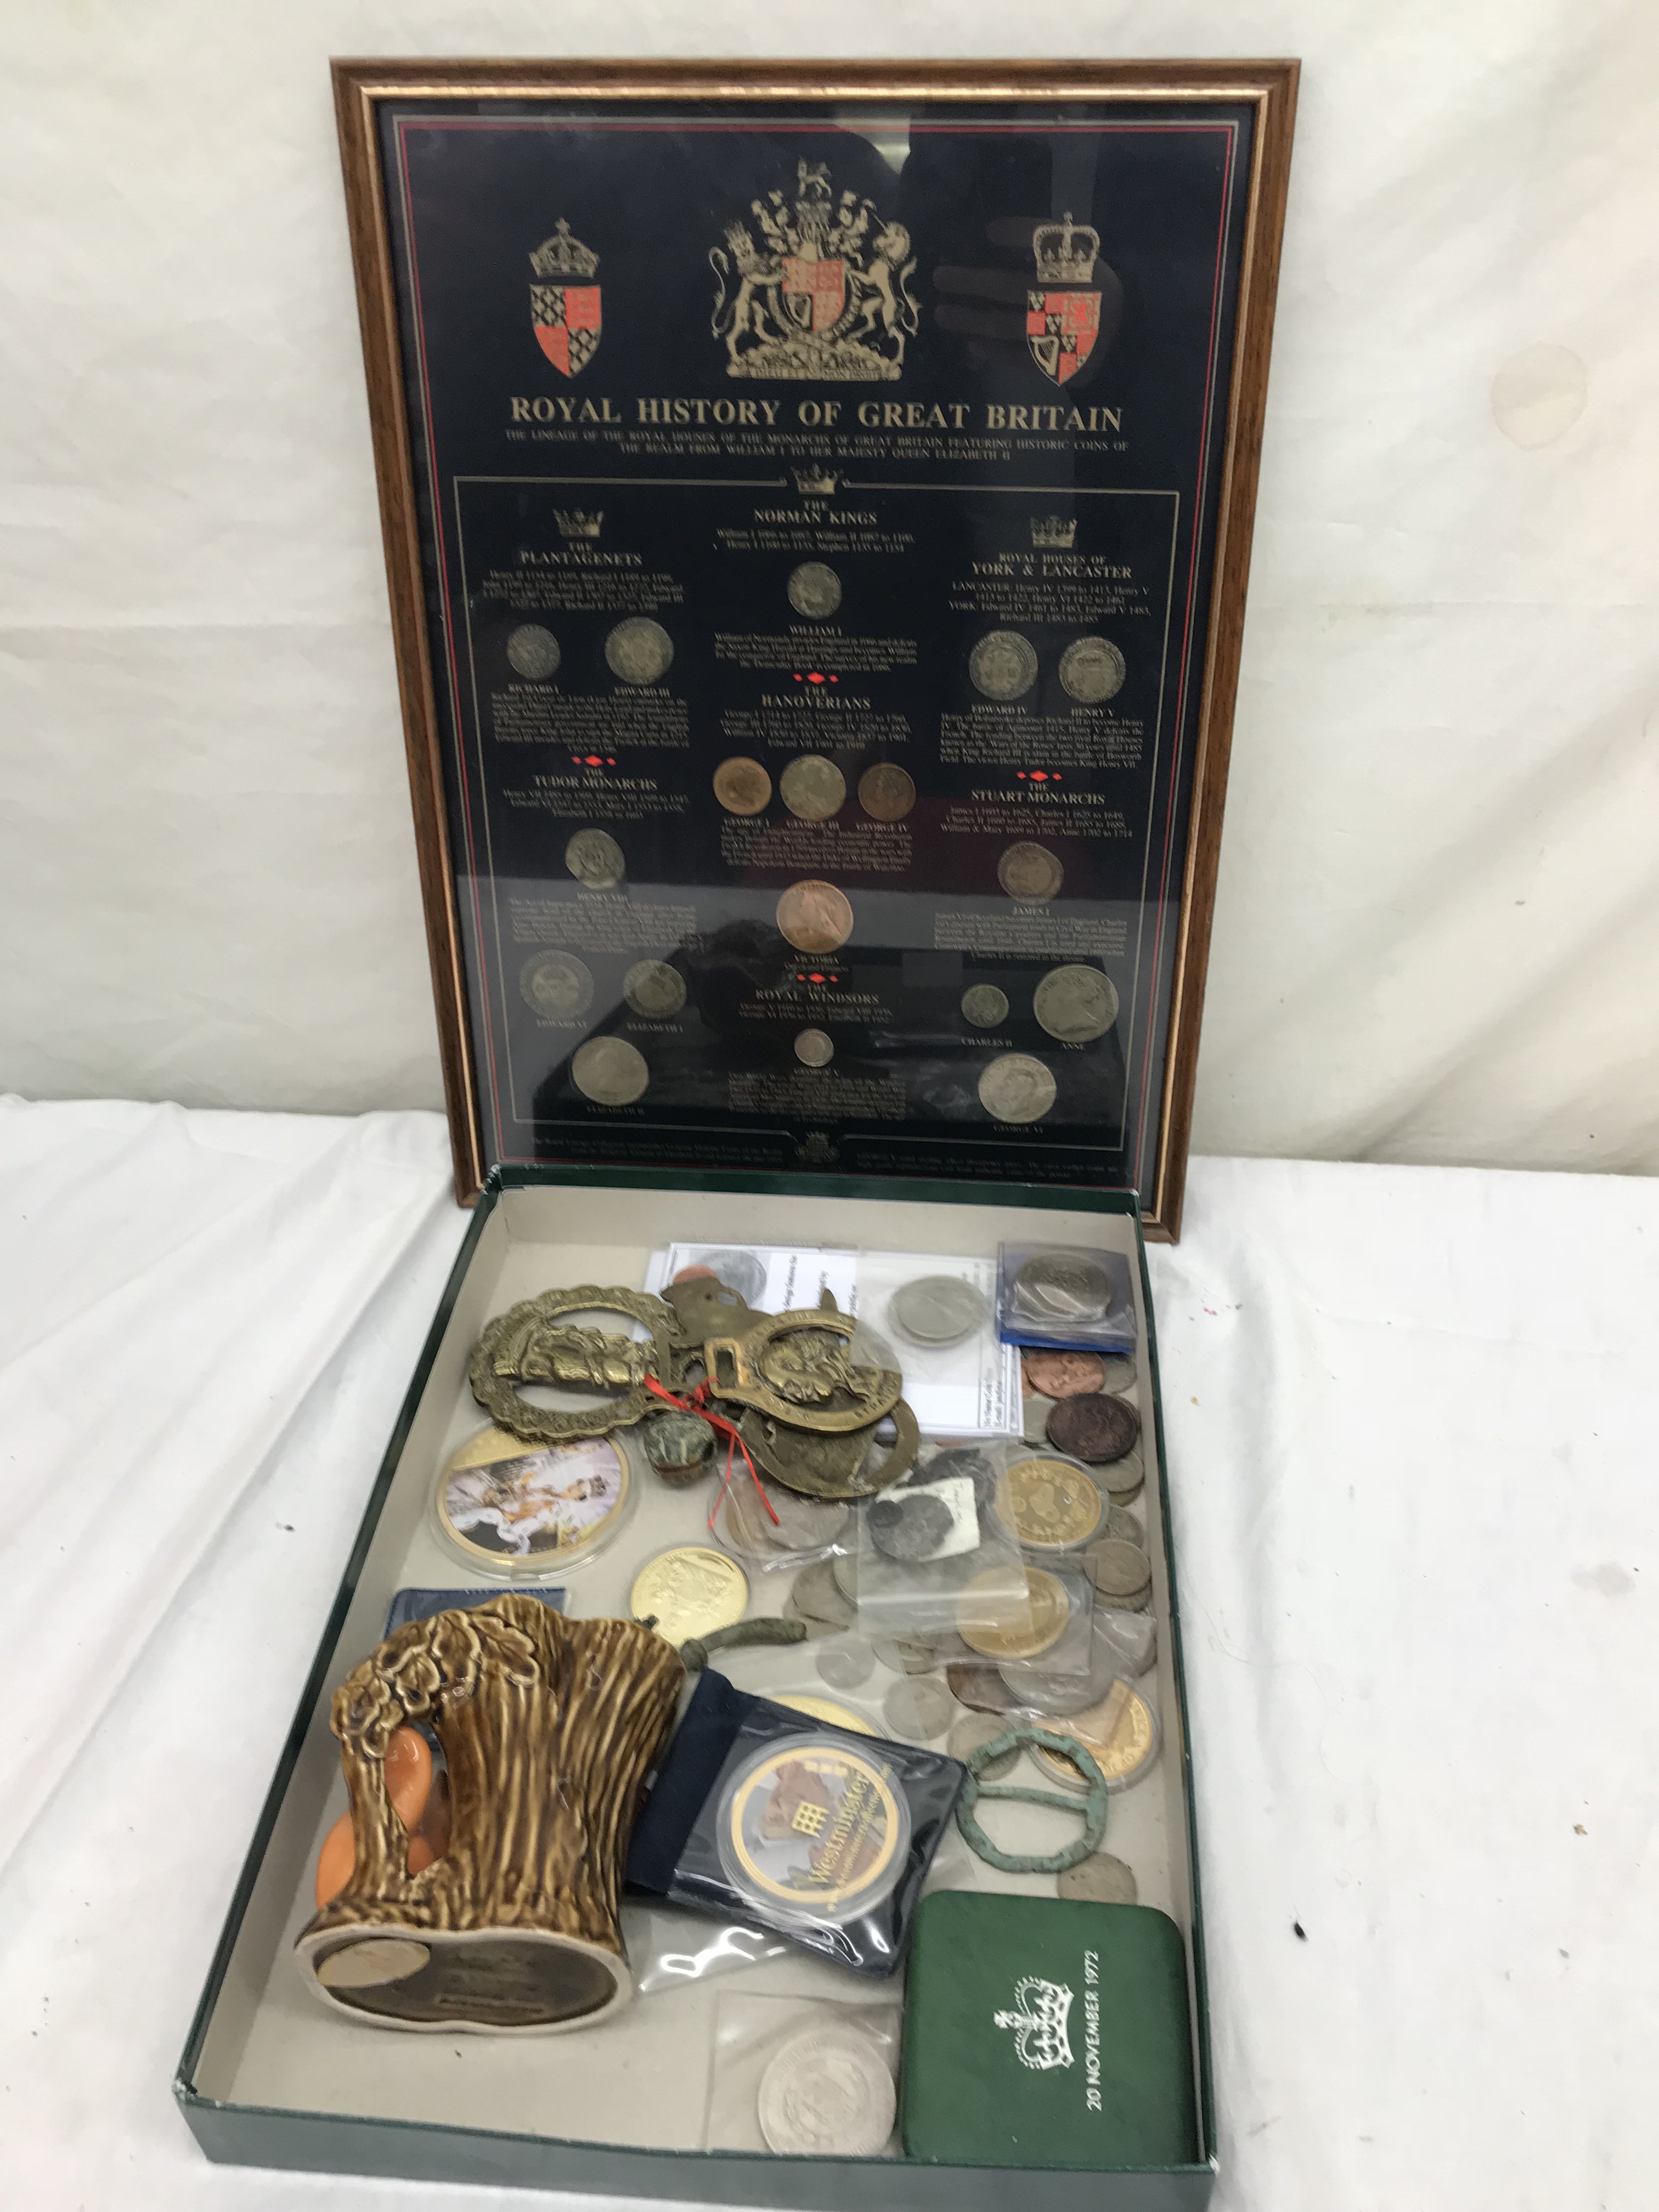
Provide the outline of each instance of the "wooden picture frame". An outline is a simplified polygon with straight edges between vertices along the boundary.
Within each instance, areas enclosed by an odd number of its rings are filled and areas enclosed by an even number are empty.
[[[467,951],[445,785],[444,727],[422,566],[422,498],[411,423],[379,113],[387,103],[475,103],[480,115],[554,102],[562,111],[670,106],[727,118],[773,112],[898,106],[1014,115],[1180,106],[1243,112],[1250,118],[1223,445],[1217,474],[1201,678],[1190,730],[1190,793],[1170,945],[1152,965],[1169,980],[1154,1121],[1144,1120],[1146,1167],[1136,1176],[1148,1237],[1173,1238],[1179,1231],[1247,581],[1297,79],[1296,62],[970,62],[465,60],[337,60],[333,80],[363,340],[396,652],[458,1197],[471,1203],[501,1148],[490,1139],[469,1001]]]

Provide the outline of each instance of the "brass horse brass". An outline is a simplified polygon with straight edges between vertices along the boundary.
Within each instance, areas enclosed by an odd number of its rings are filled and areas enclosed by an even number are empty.
[[[672,1384],[678,1377],[676,1317],[672,1308],[654,1297],[623,1289],[585,1285],[547,1291],[515,1305],[487,1324],[474,1349],[468,1376],[474,1395],[498,1425],[527,1442],[550,1443],[568,1437],[599,1436],[638,1421],[658,1403],[644,1385],[647,1375]],[[568,1411],[538,1406],[520,1396],[519,1382],[621,1391],[622,1395],[606,1403]],[[648,1345],[597,1328],[560,1328],[561,1315],[589,1311],[621,1313],[645,1324],[653,1333]]]
[[[762,1411],[790,1425],[836,1435],[869,1427],[898,1405],[903,1380],[898,1372],[852,1364],[848,1346],[857,1323],[837,1310],[832,1292],[824,1291],[818,1309],[795,1310],[761,1319],[747,1334],[708,1338],[703,1351],[713,1391],[720,1396]]]

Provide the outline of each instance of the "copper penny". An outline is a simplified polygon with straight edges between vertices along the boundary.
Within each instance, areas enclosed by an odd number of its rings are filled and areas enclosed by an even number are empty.
[[[1105,1377],[1105,1363],[1097,1353],[1032,1350],[1022,1352],[1023,1382],[1027,1394],[1039,1395],[1057,1401],[1102,1391]]]
[[[764,811],[772,796],[772,783],[767,770],[760,763],[746,757],[733,757],[721,763],[714,773],[713,787],[717,800],[726,811],[742,816],[755,816]]]
[[[776,925],[786,940],[802,952],[823,956],[838,949],[851,935],[854,925],[853,909],[844,893],[830,883],[808,879],[793,884],[781,896],[776,907]]]
[[[1055,1405],[1046,1423],[1046,1437],[1054,1449],[1088,1465],[1103,1465],[1122,1459],[1132,1449],[1139,1436],[1139,1416],[1133,1406],[1123,1398],[1107,1395],[1083,1395],[1066,1398]]]
[[[875,763],[862,775],[858,784],[858,800],[864,811],[875,820],[893,823],[906,817],[915,805],[916,787],[909,774],[896,763]]]

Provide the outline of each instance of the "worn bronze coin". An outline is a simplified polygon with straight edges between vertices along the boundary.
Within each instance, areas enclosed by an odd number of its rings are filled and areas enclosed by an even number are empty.
[[[1100,1354],[1031,1349],[1021,1352],[1023,1388],[1028,1392],[1057,1401],[1079,1395],[1097,1393],[1103,1389],[1106,1365]]]
[[[522,996],[535,1012],[549,1020],[573,1021],[588,1010],[594,994],[593,976],[584,963],[567,952],[550,951],[532,956],[521,968],[520,981]]]
[[[1046,847],[1030,842],[1021,842],[1007,848],[998,863],[998,879],[1004,891],[1012,898],[1025,902],[1042,903],[1056,896],[1064,881],[1064,867],[1057,856]]]
[[[561,647],[553,634],[539,624],[523,624],[515,629],[507,640],[506,653],[509,664],[519,676],[532,681],[546,681],[556,672],[562,659]]]
[[[854,928],[854,912],[845,894],[831,883],[810,879],[791,885],[779,898],[776,908],[776,925],[786,940],[800,951],[819,957],[834,951],[848,940]]]
[[[568,872],[586,888],[610,889],[620,882],[625,874],[625,860],[621,847],[607,832],[589,827],[574,833],[567,844],[564,858]]]
[[[1071,697],[1084,704],[1101,703],[1115,696],[1125,680],[1126,665],[1122,653],[1114,643],[1102,636],[1093,635],[1076,639],[1061,654],[1058,672],[1062,687]]]
[[[880,762],[865,771],[858,784],[858,799],[863,811],[875,820],[889,823],[903,818],[912,811],[916,800],[916,787],[910,775],[901,766]]]
[[[1059,1874],[1056,1880],[1056,1895],[1064,1899],[1097,1904],[1135,1905],[1139,1898],[1135,1874],[1124,1861],[1109,1853],[1098,1852]]]
[[[772,781],[763,764],[748,757],[733,757],[723,761],[714,771],[712,786],[718,802],[726,811],[750,817],[763,811],[772,797]]]
[[[1051,1109],[1058,1095],[1055,1077],[1042,1061],[1027,1054],[1006,1054],[992,1061],[981,1074],[977,1088],[980,1101],[993,1118],[1015,1125],[1040,1120]]]
[[[616,1106],[632,1103],[642,1095],[649,1083],[649,1066],[641,1052],[623,1039],[609,1036],[592,1038],[579,1048],[571,1062],[572,1079],[584,1096],[599,1105]]]
[[[787,598],[796,612],[811,619],[827,619],[839,609],[842,597],[842,586],[838,574],[827,563],[814,561],[799,563],[790,574],[787,586]]]
[[[799,819],[815,822],[829,819],[839,811],[846,798],[846,782],[841,769],[826,757],[809,753],[792,760],[781,774],[778,788],[786,807]]]
[[[936,1496],[900,1494],[878,1498],[867,1508],[866,1523],[872,1543],[890,1558],[908,1565],[931,1559],[955,1526],[949,1508]]]
[[[963,995],[959,1006],[963,1018],[975,1027],[985,1029],[995,1028],[1006,1019],[1009,1011],[1009,999],[1001,989],[993,985],[979,984],[969,988]]]
[[[685,981],[678,970],[665,963],[647,959],[633,965],[624,976],[623,988],[625,1001],[635,1013],[647,1018],[667,1018],[678,1012],[684,1006],[687,994]]]
[[[1047,1440],[1058,1450],[1093,1467],[1121,1460],[1137,1443],[1140,1427],[1139,1413],[1125,1398],[1107,1395],[1086,1395],[1067,1398],[1056,1404],[1047,1420]]]
[[[1038,655],[1028,639],[1016,631],[996,630],[981,636],[969,655],[969,674],[975,688],[986,697],[1001,702],[1017,699],[1030,690],[1038,672]]]
[[[633,617],[618,623],[605,637],[605,657],[612,672],[623,681],[637,685],[654,684],[666,672],[675,655],[672,640],[662,626],[648,617]]]
[[[1120,996],[1109,979],[1094,967],[1070,964],[1048,970],[1036,987],[1032,1008],[1039,1024],[1049,1034],[1066,1042],[1080,1043],[1095,1041],[1110,1030],[1117,1020]]]

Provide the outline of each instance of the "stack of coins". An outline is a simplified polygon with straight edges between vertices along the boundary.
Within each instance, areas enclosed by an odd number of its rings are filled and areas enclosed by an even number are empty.
[[[1138,1544],[1109,1536],[1096,1543],[1084,1556],[1084,1562],[1097,1594],[1109,1606],[1119,1610],[1144,1611],[1150,1607],[1152,1596],[1152,1565],[1148,1554]]]

